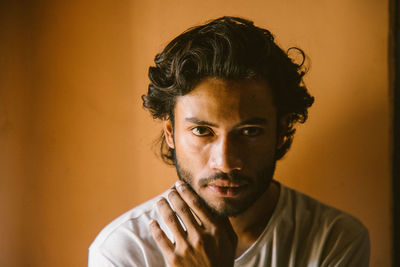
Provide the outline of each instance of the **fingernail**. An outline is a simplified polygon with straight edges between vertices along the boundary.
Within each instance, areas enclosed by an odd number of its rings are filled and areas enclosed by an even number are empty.
[[[175,183],[175,187],[179,190],[183,190],[182,189],[185,185],[185,183],[183,181],[179,180]]]
[[[159,204],[163,204],[165,202],[165,198],[163,197],[162,197],[158,199],[157,202]]]
[[[176,194],[177,194],[176,190],[174,189],[170,189],[168,193],[168,197],[169,199]]]

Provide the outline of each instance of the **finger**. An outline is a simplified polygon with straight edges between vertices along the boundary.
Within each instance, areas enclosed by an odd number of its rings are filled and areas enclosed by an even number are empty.
[[[189,234],[193,232],[194,231],[198,231],[200,227],[199,223],[194,216],[190,208],[178,193],[176,190],[171,190],[171,191],[168,196],[169,199],[175,211],[178,215],[184,224]]]
[[[180,243],[185,242],[186,236],[186,234],[181,224],[178,219],[176,214],[170,206],[166,199],[164,198],[160,198],[162,199],[158,200],[157,205],[159,211],[163,219],[167,226],[171,231],[177,244]]]
[[[163,254],[167,256],[174,252],[174,245],[169,239],[164,232],[160,227],[157,221],[153,220],[149,223],[149,227],[152,237],[163,253]]]
[[[181,181],[177,181],[176,184],[176,188],[182,198],[185,202],[200,220],[202,224],[206,226],[209,225],[213,224],[212,219],[214,217],[196,193],[192,191],[192,190],[185,182]]]

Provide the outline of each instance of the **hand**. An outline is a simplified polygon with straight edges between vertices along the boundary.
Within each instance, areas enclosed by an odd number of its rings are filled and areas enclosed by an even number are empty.
[[[163,198],[157,202],[158,208],[166,224],[174,236],[175,243],[172,243],[165,234],[156,221],[150,222],[150,230],[153,237],[164,255],[170,266],[195,266],[232,267],[234,264],[235,252],[237,244],[237,237],[227,217],[221,217],[213,215],[194,192],[183,181],[178,181],[176,185],[176,190],[172,189],[168,196],[174,210],[171,207],[167,201]],[[176,216],[180,217],[186,229],[186,232]],[[197,221],[193,213],[195,214],[198,219]]]

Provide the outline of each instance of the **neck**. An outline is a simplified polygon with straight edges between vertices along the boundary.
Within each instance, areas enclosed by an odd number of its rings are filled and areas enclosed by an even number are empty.
[[[265,228],[274,210],[279,198],[280,187],[278,183],[274,181],[272,181],[269,187],[259,199],[250,207],[246,211],[239,215],[234,217],[229,218],[233,228],[238,238],[238,245],[236,253],[237,258],[239,256],[253,244],[258,238],[261,234]]]

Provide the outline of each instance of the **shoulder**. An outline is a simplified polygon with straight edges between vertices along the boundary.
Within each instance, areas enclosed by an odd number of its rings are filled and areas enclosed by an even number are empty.
[[[368,230],[360,220],[353,216],[345,212],[323,203],[305,194],[290,188],[283,186],[281,191],[283,199],[285,203],[286,215],[284,219],[293,224],[294,232],[296,232],[303,244],[307,246],[312,253],[321,260],[320,265],[324,266],[335,263],[341,262],[354,263],[354,266],[368,266],[370,244]]]
[[[157,210],[156,205],[157,200],[166,193],[160,195],[137,206],[126,212],[114,220],[101,230],[89,248],[89,266],[126,266],[149,266],[149,258],[161,262],[162,258],[158,259],[161,255],[157,254],[158,250],[156,245],[152,238],[148,228],[150,221],[155,220],[159,220],[160,216]],[[104,264],[105,261],[111,265]]]
[[[282,196],[285,203],[285,207],[289,209],[293,215],[295,219],[309,223],[318,223],[321,227],[324,226],[330,229],[335,228],[339,228],[344,230],[357,231],[368,231],[361,221],[348,213],[333,207],[324,203],[296,190],[290,188],[281,184],[282,189],[281,190]]]
[[[91,245],[91,248],[99,246],[107,240],[111,235],[115,234],[119,229],[128,227],[134,229],[132,228],[142,227],[143,223],[150,219],[155,211],[155,203],[159,197],[156,197],[143,203],[135,207],[116,218],[101,230]]]

